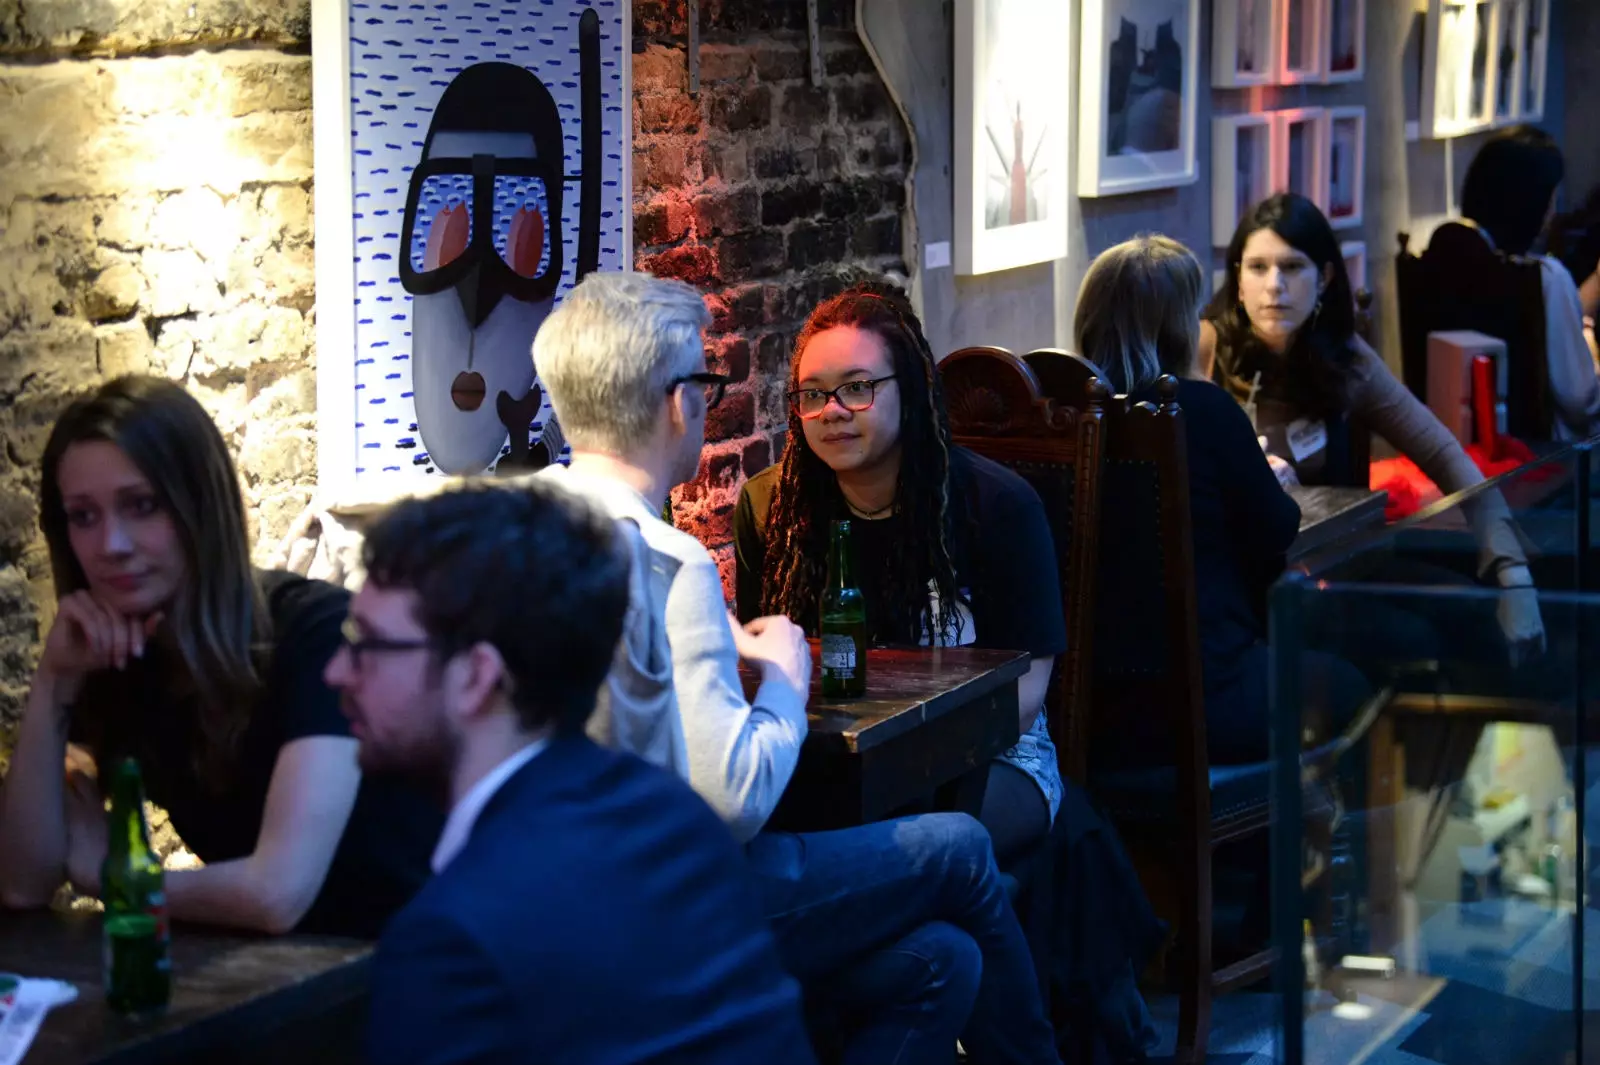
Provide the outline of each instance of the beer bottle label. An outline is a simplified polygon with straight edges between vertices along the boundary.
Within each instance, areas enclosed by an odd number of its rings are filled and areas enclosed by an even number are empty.
[[[823,634],[821,641],[821,658],[822,668],[843,678],[853,677],[857,667],[857,650],[855,641],[851,636],[844,634]]]

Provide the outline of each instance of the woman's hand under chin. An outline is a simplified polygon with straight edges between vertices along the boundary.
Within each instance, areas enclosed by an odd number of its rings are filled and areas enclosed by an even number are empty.
[[[75,686],[89,673],[107,669],[123,670],[131,660],[143,657],[147,643],[163,619],[159,613],[140,618],[126,616],[102,603],[86,591],[78,591],[61,599],[56,617],[47,636],[39,667],[40,671],[59,683]]]

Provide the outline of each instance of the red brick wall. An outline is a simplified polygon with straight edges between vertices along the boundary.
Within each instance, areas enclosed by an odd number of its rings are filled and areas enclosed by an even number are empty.
[[[715,317],[706,342],[713,368],[729,374],[735,383],[707,423],[707,443],[699,476],[671,496],[675,523],[698,537],[717,558],[732,598],[731,516],[743,481],[781,455],[787,418],[782,396],[793,340],[812,306],[847,283],[851,271],[903,271],[900,224],[911,151],[904,124],[856,33],[851,0],[823,0],[820,16],[826,73],[821,88],[810,85],[804,0],[701,0],[700,94],[688,96],[684,0],[634,0],[634,213],[636,268],[694,283],[706,293]]]

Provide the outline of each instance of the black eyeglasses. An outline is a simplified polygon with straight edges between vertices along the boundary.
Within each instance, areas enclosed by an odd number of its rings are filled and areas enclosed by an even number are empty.
[[[360,627],[353,617],[346,617],[341,626],[341,635],[350,653],[353,667],[359,671],[362,667],[362,655],[366,653],[404,652],[429,649],[435,646],[435,640],[408,640],[404,641],[364,636]]]
[[[725,374],[704,371],[689,374],[673,379],[668,385],[665,391],[669,396],[679,387],[687,383],[699,384],[703,386],[706,405],[708,409],[716,407],[723,398],[729,379]]]
[[[896,375],[892,374],[881,378],[847,382],[832,390],[810,388],[791,391],[786,394],[790,405],[804,418],[816,418],[824,412],[830,399],[836,400],[843,409],[850,412],[860,412],[872,408],[877,386],[895,379]]]

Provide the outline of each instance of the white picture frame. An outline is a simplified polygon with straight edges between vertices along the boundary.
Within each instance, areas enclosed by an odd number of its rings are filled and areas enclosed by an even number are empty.
[[[1501,127],[1520,121],[1526,55],[1521,44],[1527,27],[1526,8],[1530,0],[1498,0],[1494,20],[1494,38],[1496,54],[1495,73],[1492,94],[1492,126]]]
[[[1223,88],[1233,88],[1272,84],[1277,75],[1278,16],[1279,0],[1215,0],[1213,12],[1212,86]]]
[[[1078,195],[1091,198],[1194,184],[1198,177],[1196,129],[1199,88],[1200,0],[1083,0],[1080,38],[1081,76],[1078,115]],[[1071,6],[1059,0],[1052,0],[1065,10]]]
[[[1274,147],[1275,123],[1271,113],[1247,113],[1215,117],[1212,123],[1213,246],[1221,248],[1228,246],[1243,214],[1253,205],[1271,194],[1275,171]]]
[[[1494,0],[1429,0],[1424,42],[1422,93],[1419,134],[1423,139],[1443,139],[1480,131],[1493,125],[1497,50],[1494,46],[1495,19],[1500,5]]]
[[[1328,135],[1328,110],[1318,106],[1271,112],[1274,122],[1273,143],[1274,147],[1273,192],[1294,192],[1307,197],[1326,214],[1328,207],[1327,139]]]
[[[1053,0],[957,0],[955,8],[956,74],[954,267],[958,275],[983,274],[1066,257],[1068,250],[1069,162],[1068,118],[1072,113],[1069,65],[1059,60],[1073,27],[1068,7]]]
[[[1335,229],[1357,227],[1363,223],[1366,131],[1366,109],[1360,106],[1329,108],[1326,114],[1327,144],[1326,170],[1328,186],[1327,202],[1324,208],[1330,223]]]
[[[1278,0],[1277,84],[1289,85],[1324,81],[1323,61],[1325,48],[1326,27],[1324,18],[1326,0]]]
[[[1345,264],[1352,296],[1368,286],[1367,275],[1367,255],[1365,241],[1344,241],[1340,245],[1341,256]]]
[[[1522,13],[1524,21],[1516,35],[1519,46],[1520,73],[1517,100],[1517,121],[1539,122],[1544,116],[1547,80],[1551,0],[1526,0]]]
[[[1322,81],[1327,84],[1358,82],[1365,77],[1365,40],[1367,0],[1319,0],[1323,5],[1321,39],[1319,43]]]

